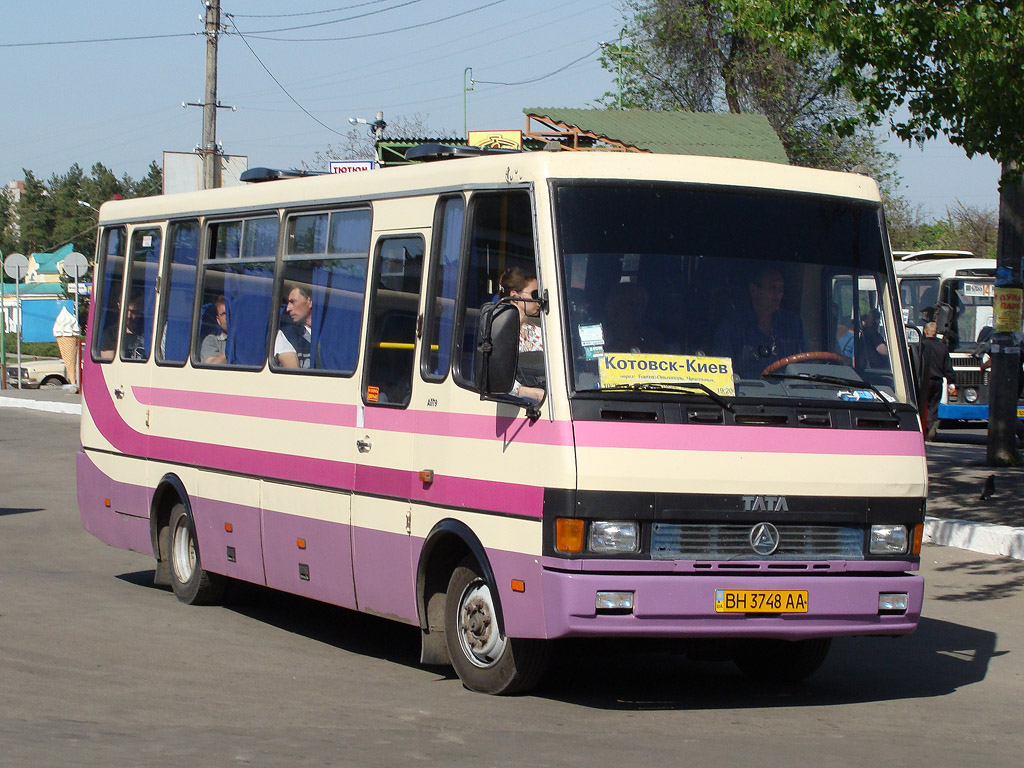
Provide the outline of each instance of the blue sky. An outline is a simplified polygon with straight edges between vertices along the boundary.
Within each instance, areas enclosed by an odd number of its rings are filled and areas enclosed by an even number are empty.
[[[349,130],[348,117],[372,118],[379,109],[388,117],[418,115],[437,131],[462,132],[464,97],[469,129],[524,128],[523,106],[586,107],[614,86],[614,78],[597,64],[598,43],[617,38],[622,24],[618,0],[444,0],[221,0],[225,23],[234,34],[220,38],[218,100],[238,110],[218,112],[218,138],[228,154],[248,155],[250,166],[296,167]],[[181,102],[202,102],[205,61],[201,0],[107,0],[97,3],[75,0],[37,0],[31,3],[4,2],[0,15],[0,66],[4,109],[0,127],[0,184],[21,176],[24,167],[44,178],[77,162],[87,170],[94,161],[137,178],[164,151],[191,151],[201,140],[202,110],[181,107]],[[945,141],[930,141],[923,150],[893,141],[890,148],[899,154],[904,196],[937,216],[959,201],[972,206],[996,208],[998,167],[986,158],[970,160]],[[133,37],[151,38],[67,45],[10,46],[16,44]],[[477,83],[470,93],[462,91],[466,66]]]

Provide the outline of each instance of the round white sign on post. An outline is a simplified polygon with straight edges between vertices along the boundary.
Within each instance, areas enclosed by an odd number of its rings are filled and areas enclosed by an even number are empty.
[[[12,253],[5,258],[4,263],[4,272],[11,278],[18,281],[27,273],[28,263],[27,257],[20,253]]]
[[[65,257],[63,264],[64,271],[73,279],[79,279],[88,271],[88,262],[85,256],[78,252],[72,252]]]

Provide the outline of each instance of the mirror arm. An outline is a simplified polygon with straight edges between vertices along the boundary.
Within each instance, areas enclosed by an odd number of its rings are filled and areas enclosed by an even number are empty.
[[[546,399],[546,393],[545,391],[544,399],[538,402],[530,398],[507,394],[489,394],[481,393],[481,400],[485,400],[518,406],[526,409],[526,414],[532,424],[540,418],[541,414],[540,407]]]

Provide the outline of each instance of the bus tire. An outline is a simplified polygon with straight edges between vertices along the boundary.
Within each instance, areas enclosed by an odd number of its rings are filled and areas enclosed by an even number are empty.
[[[831,637],[795,641],[774,639],[757,639],[740,641],[733,658],[735,664],[745,675],[755,680],[769,682],[795,682],[805,679],[820,668],[828,654],[831,644]]]
[[[204,571],[201,565],[200,555],[192,519],[184,504],[179,501],[171,510],[169,521],[169,541],[170,579],[173,592],[180,601],[190,605],[205,605],[218,603],[224,595],[226,584],[226,577]]]
[[[551,654],[549,644],[543,640],[508,638],[501,632],[492,597],[492,585],[487,582],[474,558],[468,556],[454,570],[448,584],[445,608],[445,634],[450,660],[458,676],[466,688],[477,692],[500,695],[510,695],[524,692],[534,687],[541,680]]]

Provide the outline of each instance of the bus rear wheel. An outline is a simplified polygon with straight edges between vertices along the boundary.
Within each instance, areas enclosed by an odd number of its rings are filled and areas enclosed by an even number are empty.
[[[466,688],[481,693],[510,695],[524,692],[534,687],[540,680],[547,666],[550,654],[549,644],[543,640],[510,638],[504,635],[499,624],[493,598],[493,587],[485,578],[474,558],[466,558],[452,573],[446,594],[445,617],[446,642],[453,667]]]
[[[818,638],[796,641],[772,639],[741,640],[733,655],[734,662],[743,673],[754,680],[769,682],[797,682],[813,674],[823,664],[831,646],[831,638]]]
[[[219,602],[223,596],[226,585],[225,577],[204,571],[202,567],[192,519],[184,504],[179,502],[172,508],[169,521],[170,534],[169,539],[170,580],[174,593],[179,600],[189,605],[212,604]]]

